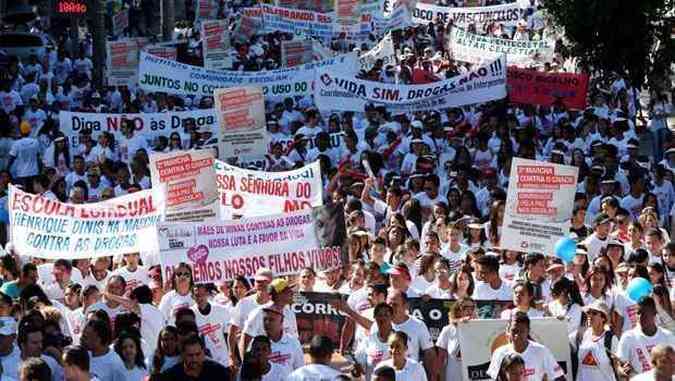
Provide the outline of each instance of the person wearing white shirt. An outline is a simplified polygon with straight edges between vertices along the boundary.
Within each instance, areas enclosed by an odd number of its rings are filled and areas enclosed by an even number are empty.
[[[608,238],[610,230],[610,224],[611,220],[610,216],[605,213],[600,213],[595,217],[594,224],[594,232],[582,242],[587,248],[589,262],[591,262],[600,255],[601,250],[606,248],[609,242]]]
[[[324,380],[333,381],[343,374],[329,366],[334,350],[334,345],[328,337],[324,336],[314,336],[310,343],[309,349],[310,363],[295,370],[284,380],[289,381],[309,381]]]
[[[168,323],[173,325],[175,322],[175,314],[179,309],[188,308],[194,304],[194,300],[191,295],[191,290],[193,286],[192,273],[190,268],[185,264],[179,264],[175,269],[172,275],[172,282],[173,290],[165,294],[162,298],[159,305],[159,309],[163,314]]]
[[[16,182],[25,186],[28,191],[32,188],[32,184],[30,184],[30,180],[39,174],[41,149],[38,140],[30,137],[32,129],[28,123],[21,123],[20,128],[21,138],[15,141],[12,145],[9,152],[9,157],[8,168],[12,169]]]
[[[359,342],[355,352],[356,365],[359,374],[364,374],[366,380],[370,380],[373,371],[381,361],[388,359],[390,357],[388,340],[393,330],[392,321],[393,309],[385,303],[381,303],[376,306],[373,314],[377,329],[377,333],[368,335]]]
[[[190,308],[195,312],[196,323],[200,333],[205,339],[205,343],[211,354],[212,359],[218,362],[225,367],[229,367],[229,353],[226,340],[224,335],[227,330],[227,324],[230,319],[229,311],[224,307],[209,302],[210,293],[205,284],[197,284],[194,289],[195,304]]]
[[[126,374],[124,364],[118,354],[114,351],[110,349],[111,333],[110,328],[103,320],[91,320],[85,325],[80,343],[90,352],[90,362],[91,374],[96,377],[101,381],[125,381]]]
[[[619,358],[624,364],[619,370],[622,376],[627,377],[635,373],[643,373],[652,369],[652,364],[651,351],[656,345],[661,344],[675,346],[675,335],[671,332],[657,326],[656,321],[657,310],[655,302],[653,298],[648,296],[642,299],[638,304],[638,308],[637,313],[639,322],[638,326],[624,333],[620,339],[617,354]]]
[[[427,381],[427,376],[425,370],[420,363],[408,357],[409,351],[407,345],[410,339],[406,333],[401,331],[396,331],[390,335],[388,341],[389,345],[390,359],[380,362],[376,368],[377,369],[387,366],[393,368],[396,375],[396,379],[405,380]]]
[[[649,372],[642,373],[632,378],[631,381],[670,381],[674,378],[675,370],[675,351],[673,345],[657,344],[651,351],[651,359],[652,368]]]
[[[433,367],[435,360],[435,354],[433,348],[433,344],[429,330],[425,324],[416,318],[409,315],[407,297],[404,292],[397,290],[393,290],[387,297],[387,302],[392,308],[394,313],[392,318],[394,330],[406,333],[407,337],[407,357],[415,361],[419,361],[420,353],[423,353],[423,363],[429,378],[433,380],[438,370]],[[371,329],[371,335],[376,333],[376,326]]]
[[[140,253],[136,252],[131,253],[125,253],[124,256],[125,266],[120,267],[113,271],[112,275],[118,275],[125,279],[126,285],[125,293],[128,293],[140,285],[147,285],[150,281],[147,268],[139,265],[140,257]]]
[[[556,361],[550,350],[546,347],[529,339],[530,331],[530,320],[527,314],[519,311],[513,314],[506,331],[511,342],[498,348],[493,352],[487,374],[493,380],[497,378],[501,365],[503,359],[511,353],[515,353],[521,356],[525,364],[524,374],[526,375],[524,380],[531,381],[541,381],[545,376],[548,380],[557,381],[565,379],[565,375],[562,369]]]
[[[282,328],[284,316],[279,310],[274,307],[264,307],[263,314],[264,334],[271,340],[271,353],[269,357],[269,361],[275,363],[285,369],[285,375],[289,374],[304,365],[304,354],[299,340],[284,333]]]
[[[151,152],[151,148],[144,136],[140,135],[135,135],[135,126],[133,120],[126,120],[122,130],[124,134],[124,138],[120,139],[120,145],[119,149],[120,159],[125,162],[130,163],[135,156],[138,150],[144,149],[147,153]]]
[[[477,280],[473,295],[473,300],[495,300],[508,301],[512,300],[512,291],[511,286],[502,280],[499,275],[499,258],[494,255],[483,255],[474,261],[476,280]]]
[[[18,344],[21,351],[21,360],[24,361],[30,358],[40,358],[44,360],[50,368],[52,377],[51,378],[52,381],[62,381],[64,376],[62,367],[51,357],[42,354],[43,350],[43,329],[32,324],[22,324],[19,329]]]
[[[254,371],[258,371],[257,375],[260,381],[272,381],[283,380],[289,374],[287,369],[274,362],[269,361],[269,357],[272,351],[270,339],[266,336],[256,336],[251,343],[251,350],[244,356],[244,367],[241,371],[240,375],[242,379],[249,379],[254,375],[248,374],[247,366],[250,366]]]

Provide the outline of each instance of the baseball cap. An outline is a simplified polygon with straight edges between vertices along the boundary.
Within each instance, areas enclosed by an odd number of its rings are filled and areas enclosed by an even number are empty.
[[[269,286],[276,294],[280,294],[295,287],[295,284],[290,282],[287,280],[283,278],[277,278],[272,281]]]
[[[271,281],[273,278],[273,274],[272,270],[266,267],[260,267],[256,272],[255,277],[254,275],[254,280],[263,281]]]
[[[409,279],[412,279],[408,268],[406,264],[402,263],[397,263],[397,264],[393,266],[388,269],[388,273],[391,275],[401,275],[405,276]]]
[[[11,317],[1,317],[0,320],[0,335],[4,336],[8,336],[17,334],[17,324],[15,319]]]

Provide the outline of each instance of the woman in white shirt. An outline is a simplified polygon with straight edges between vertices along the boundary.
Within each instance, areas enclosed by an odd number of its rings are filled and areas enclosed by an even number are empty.
[[[445,364],[445,380],[448,381],[462,379],[462,364],[458,333],[458,325],[476,317],[476,304],[471,298],[460,298],[453,306],[450,312],[451,323],[444,327],[439,336],[436,343],[438,360],[439,366]]]
[[[613,364],[612,353],[616,352],[618,345],[618,340],[607,327],[609,320],[609,306],[601,300],[597,300],[584,308],[588,318],[588,326],[581,326],[577,332],[570,337],[573,348],[577,350],[578,364],[577,379],[587,381],[598,381],[603,380],[612,381],[616,380]]]
[[[611,289],[611,283],[608,272],[602,267],[598,266],[594,266],[588,274],[585,281],[586,289],[587,290],[583,295],[583,299],[584,305],[589,305],[595,301],[599,300],[607,304],[610,309],[613,307],[614,299]]]
[[[448,259],[444,258],[439,258],[434,265],[434,271],[436,275],[435,281],[425,290],[424,294],[436,299],[451,299],[453,295],[450,280],[450,263]]]
[[[119,336],[114,345],[115,350],[122,360],[124,364],[125,374],[125,381],[143,381],[148,374],[148,371],[144,362],[144,357],[139,336],[131,333],[124,332]]]
[[[157,375],[175,365],[179,362],[180,358],[178,350],[178,340],[176,327],[172,326],[165,326],[160,332],[155,352],[146,359],[146,365],[149,369],[151,375]]]
[[[566,321],[568,326],[568,333],[573,333],[578,329],[581,323],[582,315],[582,311],[581,307],[583,303],[581,296],[575,282],[563,277],[554,283],[551,288],[551,295],[553,300],[546,305],[550,316]]]
[[[408,340],[408,335],[401,331],[396,331],[391,334],[388,339],[389,347],[390,359],[380,362],[376,368],[387,366],[393,368],[395,371],[397,380],[404,380],[427,381],[427,379],[425,371],[421,364],[416,361],[406,357]]]
[[[534,287],[532,283],[528,281],[518,280],[513,287],[513,298],[514,308],[502,311],[500,318],[503,319],[510,319],[513,314],[517,311],[526,312],[529,318],[536,318],[543,317],[544,315],[543,311],[534,308],[535,297],[534,296]]]
[[[172,290],[165,294],[162,298],[159,305],[159,309],[163,314],[169,324],[174,324],[176,311],[182,308],[187,308],[191,306],[195,303],[191,293],[193,286],[192,272],[189,266],[184,263],[179,263],[171,276]]]

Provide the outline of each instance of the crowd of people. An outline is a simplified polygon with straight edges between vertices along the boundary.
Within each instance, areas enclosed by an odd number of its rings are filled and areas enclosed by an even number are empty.
[[[459,332],[465,323],[477,318],[477,301],[512,301],[512,307],[502,311],[509,343],[494,350],[484,380],[672,380],[675,373],[675,242],[670,238],[674,208],[675,141],[666,119],[674,108],[671,93],[639,89],[617,72],[612,76],[592,79],[586,109],[569,109],[560,101],[548,106],[511,103],[507,100],[427,112],[391,112],[376,104],[359,113],[318,109],[310,97],[266,98],[266,121],[271,141],[268,154],[259,163],[232,163],[263,171],[285,171],[320,161],[325,203],[343,204],[347,232],[347,253],[341,266],[318,270],[308,267],[295,276],[282,277],[260,267],[251,280],[243,276],[217,284],[195,284],[189,265],[177,265],[169,279],[163,278],[157,255],[137,251],[117,257],[48,260],[23,255],[8,238],[7,218],[0,227],[5,253],[0,259],[0,380],[136,381],[193,380],[463,380]],[[210,148],[214,134],[187,117],[181,130],[150,139],[136,131],[133,122],[121,126],[121,134],[83,129],[75,136],[65,135],[59,125],[59,112],[126,113],[174,112],[213,108],[213,98],[145,92],[133,86],[97,88],[92,84],[92,45],[89,37],[75,45],[69,37],[52,36],[38,20],[30,30],[58,42],[42,56],[11,57],[0,91],[0,209],[6,209],[9,183],[49,199],[75,204],[103,201],[152,187],[148,158],[155,153]],[[570,264],[550,253],[519,252],[499,247],[512,159],[516,157],[576,166],[579,174],[569,233],[579,244]],[[434,22],[391,31],[398,57],[395,63],[378,62],[360,73],[361,78],[388,83],[426,84],[467,72],[472,65],[453,60],[446,41],[453,25]],[[301,344],[293,304],[297,292],[339,293],[344,299],[335,305],[347,318],[337,343],[320,334]],[[233,39],[229,53],[234,71],[257,71],[281,68],[281,41],[300,38],[283,32],[258,32],[250,40]],[[539,1],[523,3],[522,18],[515,27],[492,23],[467,26],[475,33],[517,40],[560,39]],[[565,321],[572,360],[571,369],[562,369],[550,349],[533,339],[530,323],[549,316]],[[434,339],[425,323],[410,314],[409,298],[452,299],[448,323]],[[373,31],[365,42],[338,36],[326,50],[366,53],[381,38]],[[533,67],[548,72],[581,70],[557,49],[554,59]],[[625,293],[628,283],[642,277],[654,287],[650,296],[634,301]],[[233,33],[246,2],[222,2],[220,15],[230,20]],[[152,1],[133,1],[134,16],[152,23]],[[196,24],[185,36],[199,59],[201,41]],[[149,33],[149,28],[129,28],[129,35]],[[441,1],[442,6],[464,6],[462,1]],[[337,357],[348,360],[349,366],[335,367]],[[186,13],[192,21],[195,9],[188,3]]]

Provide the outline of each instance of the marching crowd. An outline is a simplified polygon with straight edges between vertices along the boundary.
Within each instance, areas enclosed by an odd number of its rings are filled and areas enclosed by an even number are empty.
[[[290,170],[318,160],[322,169],[324,202],[343,204],[348,244],[342,266],[320,270],[305,268],[298,276],[282,277],[260,267],[252,280],[242,276],[217,284],[195,284],[188,264],[177,265],[169,279],[164,279],[156,256],[135,252],[116,257],[47,261],[22,255],[7,238],[7,211],[0,229],[6,254],[0,258],[0,380],[130,381],[151,380],[463,380],[459,329],[477,316],[477,301],[512,301],[498,318],[505,319],[508,342],[493,351],[486,374],[477,379],[509,380],[675,380],[675,314],[675,243],[670,236],[674,206],[675,142],[666,120],[673,107],[671,94],[651,90],[647,104],[627,79],[618,74],[592,81],[586,109],[569,109],[560,101],[550,106],[513,104],[507,100],[428,112],[394,113],[376,104],[359,113],[318,110],[309,96],[266,100],[270,150],[263,162],[238,164],[262,171]],[[171,112],[213,108],[213,98],[146,92],[129,86],[95,89],[92,84],[91,40],[75,48],[69,40],[58,38],[59,43],[40,57],[12,58],[0,90],[0,206],[6,209],[8,183],[47,198],[75,204],[98,202],[150,188],[149,156],[158,152],[209,148],[214,136],[187,117],[179,131],[149,141],[132,123],[123,125],[119,134],[81,129],[76,140],[60,131],[58,112],[136,113]],[[566,263],[551,253],[517,252],[499,247],[511,164],[514,157],[571,165],[580,169],[569,234],[579,242],[572,262]],[[451,24],[435,23],[393,31],[397,55],[396,63],[377,62],[360,77],[387,83],[425,84],[466,72],[470,65],[454,61],[446,43]],[[347,317],[338,343],[318,334],[302,346],[292,303],[297,292],[324,292],[345,295],[335,306]],[[256,34],[252,39],[233,41],[230,53],[234,70],[258,71],[281,67],[280,42],[293,36],[277,32]],[[522,40],[554,38],[545,10],[532,0],[515,27],[492,23],[468,27],[479,34]],[[547,316],[565,321],[572,359],[571,370],[560,367],[551,350],[531,336],[530,323]],[[409,298],[453,299],[448,323],[434,341],[425,323],[410,314]],[[340,36],[330,45],[331,50],[365,52],[378,42],[376,37],[359,44]],[[634,301],[626,294],[626,286],[635,278],[647,279],[654,288],[650,296]],[[540,71],[569,71],[570,60],[557,51],[554,60],[537,66]],[[223,3],[234,30],[241,3]],[[332,368],[337,352],[350,362],[350,367]],[[196,47],[200,42],[196,27],[187,37]],[[46,34],[36,22],[32,31]]]

